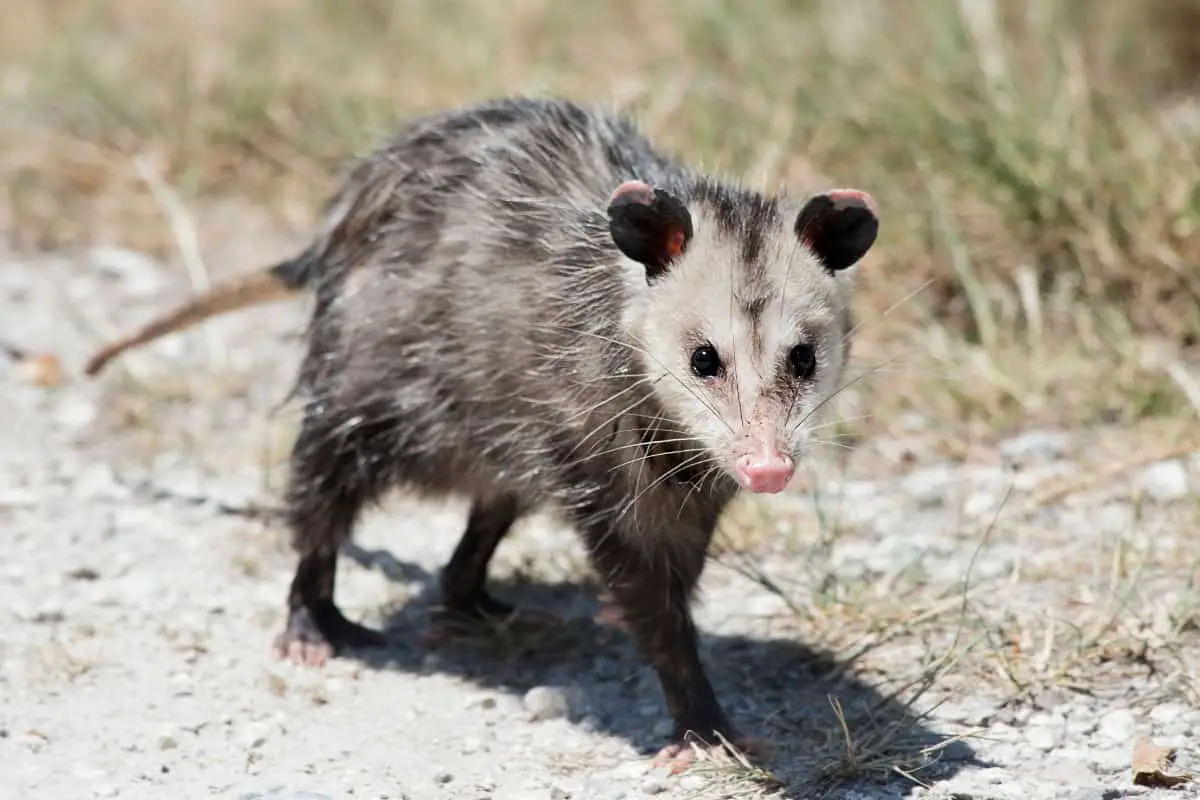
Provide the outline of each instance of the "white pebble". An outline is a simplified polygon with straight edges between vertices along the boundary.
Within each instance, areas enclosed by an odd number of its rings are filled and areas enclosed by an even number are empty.
[[[1047,726],[1036,726],[1030,728],[1026,733],[1026,739],[1031,746],[1039,750],[1046,751],[1053,750],[1059,743],[1059,737],[1057,732],[1054,728]]]
[[[1070,445],[1070,437],[1063,432],[1048,430],[1036,430],[1006,440],[999,445],[1001,456],[1008,460],[1025,460],[1030,459],[1049,460],[1061,458],[1068,452]]]
[[[538,686],[529,690],[523,697],[523,704],[533,720],[539,721],[567,717],[571,711],[566,691],[558,687]]]
[[[1099,734],[1113,741],[1131,740],[1135,732],[1136,726],[1136,719],[1133,713],[1126,709],[1119,709],[1106,714],[1100,719]]]
[[[669,788],[667,781],[656,776],[651,776],[642,782],[641,789],[644,794],[652,795],[664,792]]]
[[[97,410],[94,405],[86,401],[78,399],[69,399],[62,402],[58,407],[54,415],[55,422],[64,428],[71,429],[77,429],[85,427],[91,424],[97,416]]]
[[[1182,461],[1172,460],[1157,463],[1143,470],[1137,477],[1135,485],[1139,490],[1155,501],[1163,503],[1175,501],[1186,497],[1190,490],[1188,473]]]
[[[1173,702],[1158,704],[1150,711],[1149,716],[1152,721],[1159,724],[1169,724],[1176,721],[1185,714],[1188,710],[1186,706],[1182,704]]]

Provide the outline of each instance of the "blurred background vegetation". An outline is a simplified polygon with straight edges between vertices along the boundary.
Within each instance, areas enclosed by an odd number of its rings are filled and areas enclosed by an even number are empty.
[[[851,184],[874,192],[885,216],[880,244],[864,270],[858,360],[873,369],[869,426],[888,428],[913,413],[970,436],[1030,424],[1119,424],[1195,418],[1200,301],[1200,0],[1086,3],[1075,0],[756,0],[752,3],[721,0],[355,0],[30,0],[8,7],[0,34],[0,167],[4,172],[0,225],[20,251],[106,242],[173,258],[170,226],[131,163],[150,157],[193,210],[230,197],[264,210],[280,228],[302,231],[350,158],[378,144],[405,117],[499,94],[549,93],[633,109],[664,147],[712,169],[767,189],[786,181],[801,190]]]

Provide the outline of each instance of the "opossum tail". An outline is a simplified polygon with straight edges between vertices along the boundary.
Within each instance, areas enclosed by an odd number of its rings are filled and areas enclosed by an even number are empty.
[[[314,277],[314,258],[311,251],[306,251],[295,257],[281,262],[267,269],[235,278],[212,289],[178,308],[151,321],[136,331],[106,345],[95,353],[85,365],[84,374],[93,378],[114,358],[126,350],[148,343],[164,336],[196,325],[213,316],[259,304],[293,297],[308,286]]]

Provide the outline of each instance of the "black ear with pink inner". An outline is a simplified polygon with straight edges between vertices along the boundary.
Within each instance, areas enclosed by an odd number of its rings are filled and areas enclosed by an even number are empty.
[[[876,205],[872,196],[865,192],[847,189],[830,191],[811,197],[799,213],[795,225],[795,233],[812,251],[829,271],[834,272],[850,267],[864,257],[876,240],[879,228],[879,219]]]
[[[607,209],[610,234],[618,249],[629,258],[644,265],[648,283],[664,274],[670,266],[685,250],[693,234],[692,218],[685,205],[677,198],[661,189],[653,188],[642,181],[629,181],[618,186],[612,195]]]

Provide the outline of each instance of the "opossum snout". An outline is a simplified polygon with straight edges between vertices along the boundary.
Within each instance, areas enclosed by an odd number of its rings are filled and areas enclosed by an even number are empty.
[[[768,448],[739,456],[735,462],[735,476],[746,490],[756,493],[777,493],[782,491],[788,486],[795,471],[795,463],[790,455],[779,452],[774,448]]]

